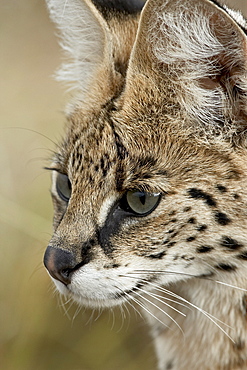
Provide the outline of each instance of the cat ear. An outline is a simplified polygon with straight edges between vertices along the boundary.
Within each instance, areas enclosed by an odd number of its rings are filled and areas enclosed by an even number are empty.
[[[207,140],[211,138],[222,137],[233,140],[242,135],[247,128],[247,39],[246,34],[247,24],[241,14],[219,6],[214,1],[204,0],[149,0],[143,10],[135,43],[129,65],[127,77],[125,100],[130,96],[135,99],[134,94],[130,94],[138,85],[142,84],[142,91],[150,89],[152,96],[159,96],[159,103],[168,115],[179,114],[183,125],[187,125],[187,129],[202,136]]]
[[[60,33],[61,45],[66,55],[67,62],[63,64],[57,75],[57,79],[70,84],[71,88],[76,88],[81,91],[85,91],[90,83],[97,73],[98,69],[104,64],[110,64],[109,60],[111,52],[109,51],[110,45],[109,39],[110,37],[108,27],[105,21],[93,4],[87,0],[46,0],[50,15],[57,27]]]

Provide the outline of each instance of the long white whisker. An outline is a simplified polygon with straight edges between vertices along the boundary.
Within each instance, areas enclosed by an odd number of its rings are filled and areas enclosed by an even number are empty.
[[[124,310],[122,306],[120,306],[121,318],[121,325],[119,329],[118,330],[119,333],[122,329],[124,325],[124,320],[125,322],[126,316]]]
[[[98,309],[98,313],[95,319],[94,318],[94,322],[96,322],[102,314],[103,310],[101,307]]]
[[[219,319],[208,313],[199,307],[174,293],[164,288],[159,287],[155,289],[157,289],[164,292],[169,295],[171,295],[180,300],[188,304],[200,312],[216,325],[234,344],[235,342],[231,337],[217,322],[217,321],[226,326],[229,328],[233,329],[232,327],[223,322]],[[151,282],[151,285],[155,285],[157,284],[152,284]]]
[[[72,306],[74,302],[72,298],[73,297],[70,297],[64,301],[62,300],[66,297],[60,295],[59,297],[60,303],[60,307],[62,307],[64,314],[69,320],[71,320],[71,316],[69,315],[69,311]],[[67,307],[65,306],[68,305]]]
[[[247,292],[247,289],[241,288],[237,286],[226,283],[216,280],[206,276],[198,276],[193,274],[175,271],[164,270],[160,271],[150,270],[135,270],[135,272],[129,272],[129,274],[142,274],[143,272],[148,273],[146,272],[159,275],[157,274],[169,274],[182,275],[187,276],[214,282],[215,283],[230,287],[231,288],[232,288],[246,292]]]
[[[110,315],[111,313],[112,321],[111,330],[113,330],[115,323],[115,314],[113,309],[111,308],[110,307],[109,314],[109,321],[110,319]]]
[[[219,284],[232,288],[246,292],[247,292],[247,289],[241,288],[230,284],[215,280],[212,280],[216,283]]]
[[[138,305],[151,316],[160,323],[167,328],[168,326],[153,314],[138,300],[129,294],[127,293],[125,293],[128,298],[133,301]]]
[[[188,307],[188,305],[186,305],[176,300],[166,297],[163,296],[152,292],[151,294],[154,296],[166,301],[172,302],[183,307],[188,308],[186,309],[191,310],[191,307]],[[172,308],[174,308],[173,305]]]
[[[184,298],[162,287],[156,284],[149,282],[145,280],[143,281],[153,286],[158,290],[174,297],[184,302],[197,310],[202,313],[214,322],[213,320],[217,321],[222,324],[229,328],[233,329],[232,327],[227,324],[223,322],[219,319],[215,317],[201,308],[192,303]]]
[[[144,292],[154,296],[155,299],[157,297],[163,300],[168,301],[172,302],[176,304],[184,307],[190,310],[191,310],[191,308],[184,304],[176,300],[170,298],[164,297],[155,293],[147,292],[146,291]],[[139,278],[126,275],[120,275],[121,277],[134,278],[138,279],[139,281]],[[146,283],[147,281],[143,279],[140,280]],[[173,306],[169,306],[173,309],[176,310]],[[185,316],[186,316],[186,314],[182,314]],[[177,312],[181,313],[180,311]],[[156,289],[158,290],[157,287]],[[165,303],[164,301],[162,302]],[[168,307],[168,304],[167,305]]]
[[[148,280],[142,279],[140,281],[152,286],[157,290],[165,293],[183,302],[184,302],[194,308],[200,312],[218,327],[234,344],[235,342],[232,338],[218,323],[218,322],[223,325],[231,329],[233,329],[233,328],[207,312],[203,310],[203,309],[188,301],[184,298],[160,286],[154,283],[149,282]],[[132,278],[133,278],[133,276],[129,277]],[[138,278],[136,277],[136,279],[140,279]],[[127,274],[126,277],[128,277]]]
[[[184,334],[182,329],[173,317],[166,312],[161,308],[153,302],[151,301],[147,298],[140,294],[135,291],[135,294],[139,296],[142,300],[144,300],[156,308],[165,315],[172,321],[175,323],[175,324],[183,334]]]
[[[166,298],[151,292],[146,291],[140,288],[137,289],[140,291],[141,291],[146,294],[153,298],[154,298],[158,301],[175,311],[185,317],[186,317],[186,314],[180,311],[171,305],[166,302]],[[174,300],[173,302],[175,302]],[[183,306],[185,306],[184,304]]]
[[[126,303],[128,302],[124,302],[120,307],[122,315],[122,320],[127,320],[127,327],[129,327],[130,321],[130,314],[129,309]],[[126,310],[126,314],[125,312]]]
[[[83,307],[82,306],[78,304],[75,312],[72,319],[72,323],[73,323],[75,319],[78,315],[82,309]]]
[[[91,324],[93,320],[94,312],[95,314],[95,309],[93,309],[91,314],[89,318],[86,323],[87,326],[89,323]]]

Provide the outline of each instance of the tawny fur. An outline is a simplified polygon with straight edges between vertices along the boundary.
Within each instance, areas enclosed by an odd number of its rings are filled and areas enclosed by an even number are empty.
[[[247,368],[247,316],[246,312],[247,266],[247,159],[246,140],[247,118],[247,49],[246,22],[241,14],[207,0],[149,0],[142,11],[125,12],[102,7],[102,2],[85,0],[47,0],[49,10],[61,33],[62,43],[71,60],[59,73],[60,79],[72,84],[77,91],[68,109],[68,124],[65,138],[58,148],[53,164],[54,233],[45,257],[45,264],[60,292],[70,296],[79,303],[95,307],[109,307],[129,301],[142,307],[150,325],[155,344],[160,370],[243,370]],[[145,194],[161,194],[160,201],[152,212],[142,217],[129,213],[122,205],[127,192],[137,190]],[[58,193],[60,173],[68,180],[66,191],[69,195],[65,202]]]

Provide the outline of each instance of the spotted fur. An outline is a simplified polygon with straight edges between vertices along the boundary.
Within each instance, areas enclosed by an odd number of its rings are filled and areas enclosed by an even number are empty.
[[[62,45],[68,58],[58,75],[59,79],[70,83],[76,92],[67,110],[68,125],[64,139],[58,148],[51,167],[53,174],[52,196],[54,203],[54,233],[44,257],[45,265],[60,292],[71,297],[81,304],[93,307],[109,307],[127,302],[141,307],[149,322],[154,340],[160,370],[242,370],[247,368],[247,324],[246,320],[247,258],[247,167],[246,154],[247,104],[247,49],[246,22],[241,14],[211,0],[148,0],[144,7],[142,0],[68,0],[47,0],[49,11],[60,32]],[[135,210],[128,199],[133,196],[143,208],[147,198],[155,202],[145,211]]]

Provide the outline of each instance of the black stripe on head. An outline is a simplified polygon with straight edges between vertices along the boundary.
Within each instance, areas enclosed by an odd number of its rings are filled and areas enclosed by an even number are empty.
[[[144,5],[145,1],[143,0],[92,0],[93,3],[107,21],[109,19],[114,15],[115,16],[119,14],[128,15],[134,15],[140,13]]]
[[[216,202],[210,194],[206,193],[200,189],[196,188],[190,188],[192,189],[188,189],[188,193],[191,198],[198,199],[202,199],[207,205],[211,207],[215,207],[216,206]]]

